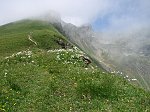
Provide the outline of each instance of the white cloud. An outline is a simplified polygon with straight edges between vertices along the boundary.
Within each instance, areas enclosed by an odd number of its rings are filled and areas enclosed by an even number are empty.
[[[77,24],[75,25],[80,25],[82,24],[91,22],[99,13],[103,13],[104,10],[108,9],[109,5],[107,2],[107,0],[73,0],[75,1],[69,0],[47,0],[12,0],[14,1],[6,0],[1,0],[0,3],[0,24],[22,18],[44,12],[50,10],[54,10],[61,14],[62,18],[68,22],[71,22]]]
[[[150,26],[150,7],[149,9],[150,5],[150,1],[148,0],[128,0],[119,4],[120,7],[116,7],[116,8],[112,15],[109,19],[110,24],[108,28],[108,29],[106,28],[107,31],[109,29],[113,31],[118,30],[134,30],[138,29],[142,27],[145,27]],[[117,10],[119,11],[116,11]]]
[[[148,18],[150,17],[150,1],[148,0],[0,0],[0,25],[3,24],[13,21],[21,19],[26,17],[35,15],[43,13],[48,11],[49,10],[53,10],[61,14],[62,19],[66,21],[66,22],[70,22],[76,25],[80,25],[88,23],[92,23],[99,18],[103,18],[107,17],[109,24],[110,25],[105,28],[112,29],[119,28],[129,26],[137,26],[134,24],[140,24],[144,23],[144,24],[149,22]]]

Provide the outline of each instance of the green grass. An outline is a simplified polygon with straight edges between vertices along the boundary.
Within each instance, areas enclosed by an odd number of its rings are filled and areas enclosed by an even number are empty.
[[[0,39],[2,39],[4,44],[0,47],[1,54],[0,67],[0,112],[66,112],[110,112],[150,112],[150,94],[142,89],[135,87],[122,78],[114,74],[108,73],[96,67],[95,64],[92,64],[86,69],[83,61],[78,56],[83,53],[79,50],[74,48],[66,50],[61,50],[59,45],[56,44],[54,40],[60,38],[66,42],[65,38],[53,27],[50,24],[51,29],[46,23],[41,23],[47,26],[40,29],[40,27],[32,26],[33,25],[41,26],[39,22],[29,21],[23,24],[20,22],[15,23],[5,26],[5,30],[0,27],[0,32],[7,32],[5,36],[1,35]],[[32,38],[36,41],[38,45],[35,45],[27,39],[26,35],[28,35],[30,29],[24,28],[28,26],[32,27]],[[14,30],[11,34],[16,35],[11,37],[7,30]],[[14,31],[15,24],[16,24],[20,31],[17,35],[17,28]],[[7,38],[10,38],[10,41],[7,40]],[[60,50],[54,50],[55,49],[60,49]],[[6,35],[9,37],[5,37]],[[10,42],[14,42],[13,44]]]
[[[55,40],[61,39],[65,41],[64,42],[66,41],[64,37],[49,23],[45,22],[37,21],[28,20],[24,20],[24,21],[17,22],[15,23],[11,23],[0,27],[0,56],[4,55],[6,56],[19,51],[24,50],[25,50],[30,47],[30,48],[37,48],[37,47],[41,49],[61,48],[61,46],[57,44],[56,44]],[[32,32],[31,36],[33,40],[37,42],[38,45],[35,47],[35,46],[28,38],[28,34],[29,36],[30,32]]]

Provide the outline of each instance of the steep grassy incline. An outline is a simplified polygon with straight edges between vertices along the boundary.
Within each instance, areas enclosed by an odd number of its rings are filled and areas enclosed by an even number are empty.
[[[61,40],[65,40],[65,39],[50,23],[38,21],[26,20],[22,21],[20,21],[15,23],[11,23],[0,27],[0,55],[6,55],[23,50],[24,50],[30,47],[30,48],[37,48],[48,49],[61,48],[61,46],[56,43],[56,40],[63,39]],[[35,47],[35,46],[31,40],[29,39],[29,35],[30,36],[32,40],[37,42],[37,46]]]
[[[143,90],[139,88],[135,87],[130,84],[125,80],[117,75],[108,73],[96,67],[94,63],[87,67],[89,68],[85,68],[85,64],[79,56],[85,54],[76,47],[71,45],[66,49],[62,49],[63,45],[64,44],[69,46],[68,42],[63,35],[60,34],[52,25],[45,22],[35,21],[26,20],[6,25],[0,27],[0,112],[150,112],[150,93]]]

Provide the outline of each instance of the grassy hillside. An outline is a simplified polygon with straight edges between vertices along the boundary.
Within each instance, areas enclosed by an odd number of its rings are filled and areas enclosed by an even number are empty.
[[[61,46],[60,46],[53,41],[60,39],[65,40],[65,39],[51,24],[44,22],[39,21],[23,20],[25,21],[20,21],[15,23],[11,23],[0,27],[0,55],[8,55],[15,52],[23,50],[26,50],[27,48],[37,48],[50,49],[61,48]],[[37,42],[37,46],[35,47],[35,45],[30,41],[28,37],[30,34],[32,38],[32,39]]]
[[[150,112],[150,93],[143,90],[139,88],[133,86],[126,81],[122,78],[113,74],[108,73],[96,67],[94,63],[87,67],[89,68],[85,68],[85,64],[79,56],[84,53],[77,48],[69,46],[69,49],[62,49],[62,45],[58,44],[58,40],[62,40],[64,44],[68,43],[64,36],[59,33],[52,25],[44,22],[27,20],[6,25],[0,27],[0,112],[111,112]]]

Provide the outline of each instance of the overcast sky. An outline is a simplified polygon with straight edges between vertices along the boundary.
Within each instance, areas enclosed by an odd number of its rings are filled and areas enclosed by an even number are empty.
[[[124,29],[142,27],[149,26],[150,20],[150,0],[0,0],[0,25],[4,24],[24,18],[44,13],[50,11],[48,10],[53,10],[59,13],[64,21],[72,23],[79,26],[80,25],[89,23],[93,26],[95,30],[105,30]]]

